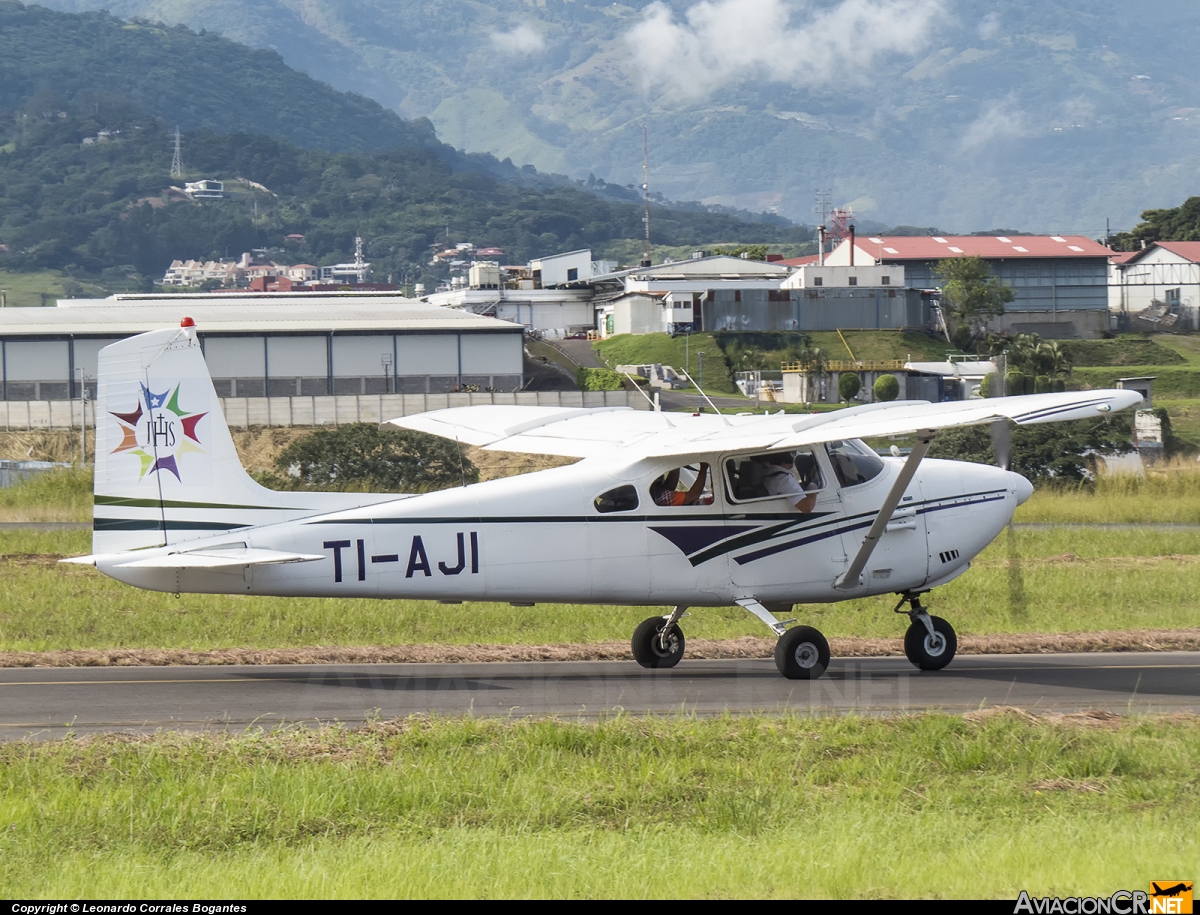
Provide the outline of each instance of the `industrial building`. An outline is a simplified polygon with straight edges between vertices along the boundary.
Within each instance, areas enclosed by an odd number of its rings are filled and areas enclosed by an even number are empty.
[[[1006,314],[990,323],[994,329],[1023,333],[1036,333],[1047,338],[1094,338],[1109,329],[1108,280],[1110,249],[1083,236],[849,236],[823,259],[826,266],[904,266],[907,285],[917,289],[933,289],[940,284],[934,272],[938,260],[977,256],[987,262],[992,274],[1014,291],[1014,300],[1006,306]]]
[[[523,385],[523,327],[463,311],[442,308],[395,296],[219,295],[119,296],[101,300],[60,300],[58,308],[13,308],[0,310],[0,398],[11,401],[61,401],[80,396],[80,373],[92,380],[88,392],[93,395],[98,352],[106,344],[149,330],[178,325],[185,315],[195,320],[218,397],[242,397],[411,393],[439,393],[467,390],[515,391]]]
[[[1141,250],[1112,257],[1110,295],[1110,307],[1123,329],[1154,331],[1200,330],[1200,242],[1158,241]]]

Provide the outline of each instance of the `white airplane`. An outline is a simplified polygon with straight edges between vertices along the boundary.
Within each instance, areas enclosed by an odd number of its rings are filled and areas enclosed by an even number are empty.
[[[466,406],[395,419],[390,423],[494,450],[578,457],[572,465],[420,495],[278,492],[259,486],[241,467],[190,318],[179,328],[145,333],[103,348],[99,359],[93,555],[76,558],[125,583],[155,591],[462,601],[551,602],[673,606],[671,613],[646,619],[633,633],[633,655],[644,668],[672,668],[685,653],[680,618],[686,608],[739,605],[763,621],[779,637],[774,658],[783,677],[816,678],[829,666],[829,644],[817,629],[777,618],[796,604],[828,602],[895,592],[911,621],[904,640],[907,658],[924,671],[944,668],[957,651],[954,628],[922,607],[920,596],[964,573],[1033,491],[1021,475],[980,464],[924,459],[937,429],[1011,421],[1026,424],[1095,417],[1139,403],[1138,393],[1121,390],[1058,393],[949,403],[905,402],[870,405],[819,415],[688,415],[615,408],[574,409],[528,406]],[[916,433],[916,443],[907,458],[881,458],[858,439]]]

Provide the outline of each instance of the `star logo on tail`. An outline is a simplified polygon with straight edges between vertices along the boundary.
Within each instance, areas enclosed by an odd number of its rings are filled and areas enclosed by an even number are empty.
[[[140,459],[139,481],[154,473],[169,472],[182,482],[178,458],[187,453],[206,453],[201,446],[197,425],[208,412],[194,412],[184,409],[180,404],[180,384],[161,393],[154,392],[142,383],[140,399],[132,412],[109,412],[117,421],[123,437],[110,454],[127,453]]]

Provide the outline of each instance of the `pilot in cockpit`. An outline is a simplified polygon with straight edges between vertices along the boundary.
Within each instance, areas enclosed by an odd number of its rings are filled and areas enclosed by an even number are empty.
[[[787,496],[799,512],[808,513],[815,507],[817,492],[820,488],[819,472],[814,455],[806,450],[797,454],[782,452],[764,455],[760,458],[767,466],[762,480],[768,494]]]

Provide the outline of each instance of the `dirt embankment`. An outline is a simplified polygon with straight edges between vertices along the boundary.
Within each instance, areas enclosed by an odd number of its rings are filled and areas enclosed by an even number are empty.
[[[36,652],[0,651],[0,667],[166,666],[171,665],[424,663],[631,660],[629,643],[613,641],[585,644],[529,645],[407,645],[380,647],[310,647],[275,649],[236,648],[205,650],[173,649],[96,649]],[[1200,629],[1167,631],[1151,630],[1097,632],[1055,635],[1025,634],[962,637],[958,645],[961,654],[1047,654],[1071,652],[1200,651]],[[771,658],[775,649],[774,638],[744,637],[724,640],[689,640],[686,655],[694,659]],[[829,640],[834,658],[904,656],[900,639],[834,639]]]

